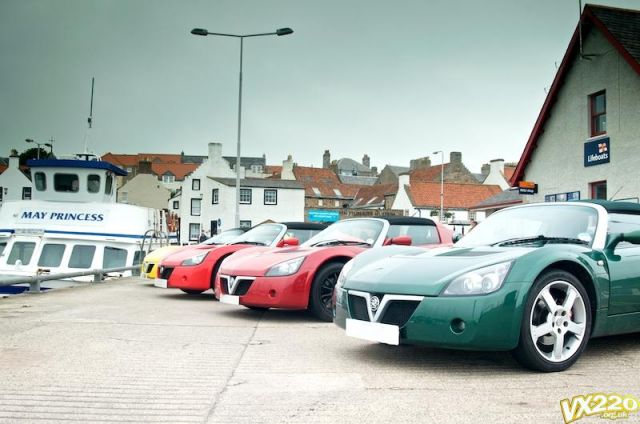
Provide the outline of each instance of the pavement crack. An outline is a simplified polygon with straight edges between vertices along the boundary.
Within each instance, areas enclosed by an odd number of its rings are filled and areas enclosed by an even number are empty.
[[[223,389],[216,394],[212,405],[208,412],[204,422],[205,424],[211,422],[214,414],[221,400],[227,391],[229,387],[233,387],[246,382],[242,382],[233,384],[231,383],[235,376],[238,368],[244,357],[249,346],[253,344],[257,330],[264,316],[264,311],[255,324],[251,334],[244,346],[238,358],[233,365],[232,371],[225,382]]]

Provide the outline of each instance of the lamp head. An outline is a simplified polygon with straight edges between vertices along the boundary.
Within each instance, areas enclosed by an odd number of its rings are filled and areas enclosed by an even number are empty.
[[[199,28],[195,28],[191,30],[191,34],[195,35],[206,36],[207,36],[209,32],[205,29]]]
[[[279,36],[288,35],[293,33],[294,31],[290,28],[286,27],[288,28],[281,28],[276,30],[276,35]]]

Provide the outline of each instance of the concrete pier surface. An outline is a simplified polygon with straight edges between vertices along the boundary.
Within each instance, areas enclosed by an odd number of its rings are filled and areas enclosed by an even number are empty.
[[[638,334],[592,340],[583,356],[574,367],[563,373],[543,374],[523,370],[506,352],[464,352],[420,347],[379,345],[349,338],[333,324],[318,322],[305,312],[275,311],[259,312],[214,301],[210,293],[191,297],[179,291],[155,288],[148,281],[131,278],[0,299],[0,423],[26,422],[257,423],[434,423],[520,422],[563,423],[560,400],[594,392],[628,394],[640,399],[640,338]],[[625,422],[640,420],[640,413],[634,413]]]

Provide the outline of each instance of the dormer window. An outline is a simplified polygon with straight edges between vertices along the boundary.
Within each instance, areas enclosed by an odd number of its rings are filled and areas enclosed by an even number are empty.
[[[312,190],[316,196],[321,196],[321,194],[320,190],[316,187],[312,187]]]
[[[54,176],[54,188],[56,192],[78,192],[79,188],[79,179],[77,174],[65,174],[56,173]]]

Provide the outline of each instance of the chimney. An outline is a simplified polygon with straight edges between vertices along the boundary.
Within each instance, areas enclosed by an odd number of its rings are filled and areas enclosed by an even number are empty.
[[[462,153],[460,152],[450,152],[450,163],[454,164],[462,164]]]
[[[209,161],[216,161],[222,158],[222,144],[220,143],[209,143],[208,146],[208,157]]]
[[[296,180],[295,176],[293,172],[294,164],[291,155],[288,155],[287,159],[283,161],[282,165],[281,180]]]
[[[431,167],[431,162],[429,157],[424,157],[416,159],[410,161],[410,170],[414,170],[418,169],[427,168]]]
[[[374,167],[371,167],[371,170],[372,176],[377,176],[378,174],[378,169],[375,165]]]
[[[182,149],[180,156],[180,163],[184,163],[184,152]]]
[[[370,168],[370,157],[366,154],[365,153],[362,159],[362,164],[368,168]]]
[[[147,159],[145,159],[138,162],[138,174],[152,174],[152,163]]]
[[[483,164],[481,168],[481,174],[486,177],[490,172],[490,165],[488,164]]]
[[[495,159],[490,161],[490,174],[494,174],[499,175],[504,173],[504,159]]]
[[[330,151],[326,149],[323,155],[323,168],[325,169],[329,169],[330,167],[331,162],[330,157]]]
[[[9,158],[8,164],[8,168],[13,168],[18,169],[19,167],[19,156],[16,149],[12,149]]]

